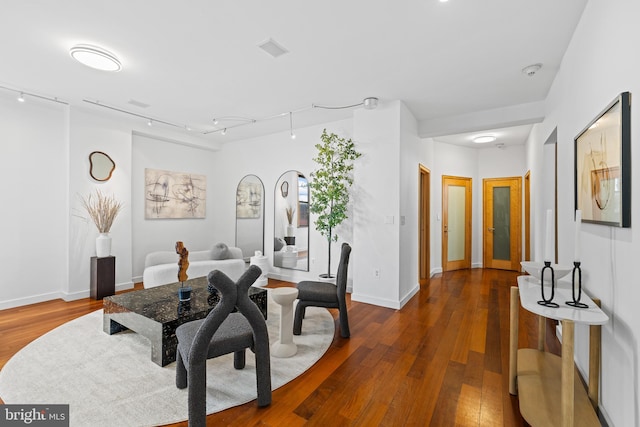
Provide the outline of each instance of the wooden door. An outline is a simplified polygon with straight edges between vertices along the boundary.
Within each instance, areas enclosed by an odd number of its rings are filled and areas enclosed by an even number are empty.
[[[521,191],[522,181],[521,177],[483,179],[483,264],[485,268],[491,268],[520,271],[522,222],[521,217],[522,208],[521,199]]]
[[[472,179],[463,177],[443,176],[442,180],[443,208],[442,235],[442,259],[443,271],[457,270],[471,267],[471,247]]]
[[[427,283],[430,277],[430,170],[421,165],[419,167],[419,230],[419,283],[422,285]]]

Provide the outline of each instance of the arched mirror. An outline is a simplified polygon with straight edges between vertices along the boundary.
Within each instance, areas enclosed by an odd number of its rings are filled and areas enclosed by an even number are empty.
[[[255,175],[247,175],[239,182],[236,192],[236,246],[242,250],[245,261],[249,261],[250,257],[254,255],[257,250],[264,254],[264,187],[260,178]]]
[[[110,179],[112,174],[115,169],[115,163],[106,153],[98,151],[94,151],[89,155],[90,165],[90,174],[92,178],[98,181],[106,181]]]
[[[274,195],[274,267],[309,271],[309,194],[308,181],[304,175],[297,171],[290,170],[281,175],[275,186]]]

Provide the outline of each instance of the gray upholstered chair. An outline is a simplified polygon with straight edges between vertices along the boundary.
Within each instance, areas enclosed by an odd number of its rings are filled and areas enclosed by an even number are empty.
[[[188,409],[190,426],[204,426],[206,422],[206,360],[234,352],[234,368],[243,369],[245,365],[245,352],[248,347],[255,353],[257,382],[257,406],[268,406],[271,402],[271,385],[269,339],[265,319],[256,305],[248,298],[248,289],[262,273],[258,266],[251,266],[236,283],[218,269],[209,273],[207,281],[220,292],[221,298],[217,305],[205,318],[183,324],[176,329],[176,336],[178,340],[176,375],[176,386],[181,389],[188,386]],[[236,307],[238,312],[233,312]]]
[[[346,302],[346,292],[348,264],[351,251],[351,246],[343,242],[341,250],[341,255],[336,277],[336,285],[327,282],[307,281],[298,282],[297,287],[299,292],[298,297],[298,303],[296,307],[294,320],[293,331],[294,335],[300,335],[306,307],[311,306],[334,308],[339,308],[339,321],[341,336],[348,339],[350,335]]]

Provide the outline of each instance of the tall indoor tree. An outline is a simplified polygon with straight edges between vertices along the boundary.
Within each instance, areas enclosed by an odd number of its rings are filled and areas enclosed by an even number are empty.
[[[343,222],[347,217],[349,198],[349,190],[353,183],[353,177],[354,161],[361,156],[351,139],[342,138],[333,133],[328,133],[324,128],[321,138],[321,143],[316,144],[317,154],[313,160],[319,167],[311,173],[310,188],[311,192],[310,207],[311,212],[318,215],[315,225],[317,230],[328,240],[328,261],[327,274],[321,274],[322,278],[331,278],[331,243],[338,240],[338,236],[335,232],[335,228]]]

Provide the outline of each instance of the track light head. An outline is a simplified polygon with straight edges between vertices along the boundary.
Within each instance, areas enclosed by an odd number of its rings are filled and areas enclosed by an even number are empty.
[[[24,93],[21,92],[17,98],[18,101],[22,103],[24,103],[25,102]]]

